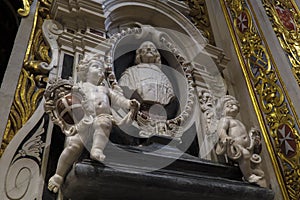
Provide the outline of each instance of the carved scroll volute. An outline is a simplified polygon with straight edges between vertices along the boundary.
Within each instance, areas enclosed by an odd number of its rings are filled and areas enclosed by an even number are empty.
[[[57,21],[51,20],[45,20],[42,27],[43,33],[43,35],[51,49],[52,56],[51,57],[51,62],[46,66],[47,70],[51,70],[53,67],[57,66],[58,62],[59,52],[59,48],[57,43],[57,39],[59,36],[63,31],[63,26],[59,23]]]

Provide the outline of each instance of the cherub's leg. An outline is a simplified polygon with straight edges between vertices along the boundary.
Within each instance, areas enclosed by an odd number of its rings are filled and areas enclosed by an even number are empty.
[[[239,157],[239,166],[242,172],[244,177],[247,181],[251,183],[256,183],[259,179],[263,178],[262,177],[255,175],[253,169],[251,167],[251,162],[250,160],[251,154],[247,149],[241,148],[243,156],[242,155],[240,159]]]
[[[83,143],[80,137],[77,133],[77,135],[70,137],[69,143],[68,144],[66,148],[64,149],[59,158],[55,175],[50,178],[48,184],[48,189],[53,192],[56,193],[59,189],[63,182],[66,174],[75,161],[78,159],[83,149]]]
[[[94,127],[95,131],[93,137],[93,143],[90,155],[91,159],[102,161],[105,159],[105,154],[104,156],[103,151],[108,141],[112,126],[112,122],[110,118],[109,117],[101,116],[102,117],[97,117],[94,122]]]

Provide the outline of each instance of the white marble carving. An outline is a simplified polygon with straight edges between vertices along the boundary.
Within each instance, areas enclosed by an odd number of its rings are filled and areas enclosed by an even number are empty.
[[[163,107],[170,103],[172,99],[176,98],[173,89],[171,82],[161,69],[161,57],[156,47],[153,43],[149,41],[144,41],[136,51],[135,65],[130,67],[124,72],[119,80],[119,85],[127,90],[132,91],[129,93],[136,93],[142,105],[141,112],[146,117],[150,117],[154,125],[152,131],[148,124],[141,123],[141,121],[138,121],[140,126],[142,130],[149,129],[148,131],[141,131],[140,134],[144,136],[149,136],[156,133],[163,134],[167,130],[166,126],[167,114],[168,113],[159,111],[165,111]],[[154,110],[156,105],[157,109]]]
[[[165,74],[161,70],[161,57],[156,47],[153,43],[149,41],[144,41],[136,51],[135,65],[130,67],[124,72],[119,80],[119,85],[123,87],[127,87],[129,90],[136,91],[143,101],[159,103],[162,105],[167,105],[171,99],[175,97],[174,91],[171,83]]]
[[[50,114],[52,121],[61,127],[63,132],[70,137],[67,145],[60,156],[55,175],[50,178],[48,185],[48,189],[54,192],[58,191],[63,181],[66,174],[72,165],[78,158],[83,150],[84,146],[88,144],[89,137],[92,137],[92,146],[90,152],[90,157],[95,160],[102,161],[106,158],[103,151],[109,139],[110,132],[113,124],[131,123],[136,116],[140,104],[135,100],[129,100],[124,97],[105,85],[105,74],[106,70],[103,64],[103,58],[95,56],[95,57],[83,59],[79,64],[77,68],[78,75],[80,82],[75,84],[68,80],[60,80],[56,82],[46,90],[45,94],[46,100],[45,107],[45,111]],[[118,122],[112,117],[110,103],[129,110],[129,112],[123,120]],[[92,130],[90,136],[90,128]]]
[[[41,66],[42,68],[48,71],[52,69],[53,67],[58,65],[59,49],[57,42],[59,35],[63,33],[63,26],[56,21],[52,20],[45,20],[42,27],[42,32],[45,39],[51,49],[51,55],[52,53],[51,60],[50,64],[44,63]]]
[[[215,144],[216,144],[218,140],[217,128],[218,118],[217,120],[216,105],[217,99],[213,96],[209,90],[203,89],[198,93],[199,97],[199,101],[201,110],[203,114],[203,122],[204,120],[203,128],[205,135],[204,133],[204,138],[200,146],[200,157],[203,158],[208,158],[213,160],[217,160],[216,155],[214,150],[215,148]]]
[[[190,118],[195,101],[195,97],[194,93],[195,91],[193,78],[191,74],[193,67],[187,60],[183,53],[179,50],[174,42],[168,34],[162,31],[157,30],[150,26],[141,26],[141,28],[135,28],[123,30],[121,33],[117,33],[112,36],[109,41],[112,44],[111,51],[108,52],[106,62],[107,60],[107,66],[109,66],[113,69],[118,66],[113,66],[113,60],[115,51],[119,42],[130,37],[134,40],[139,41],[149,41],[156,46],[159,45],[159,47],[173,54],[176,61],[180,66],[183,72],[183,76],[186,82],[186,101],[184,105],[180,105],[181,109],[175,117],[167,120],[166,118],[154,120],[148,115],[140,111],[137,116],[137,120],[140,130],[140,135],[144,137],[150,137],[154,135],[158,135],[180,139],[183,133],[182,128]],[[156,87],[151,87],[151,92],[142,91],[150,87],[146,86],[138,92],[146,99],[154,102],[154,101],[161,105],[168,103],[173,96],[174,96],[171,85],[164,74],[161,73],[157,66],[152,68],[154,69],[152,75],[158,77],[157,83],[153,84]],[[155,56],[149,60],[145,60],[146,63],[140,63],[141,60],[137,62],[141,68],[138,70],[142,71],[142,67],[146,67],[144,73],[149,73],[151,68],[145,66],[153,66],[158,65]],[[124,74],[125,77],[121,78],[120,84],[124,86],[128,84],[130,88],[133,82],[127,77],[131,72],[130,67]],[[166,85],[161,87],[159,86],[163,81]],[[158,93],[154,95],[149,95],[154,92]],[[158,91],[153,89],[159,87],[160,87]],[[149,47],[154,50],[156,47]],[[141,84],[147,84],[147,80],[145,82]],[[149,63],[151,59],[151,65]],[[134,89],[138,90],[140,89],[136,88]]]
[[[41,140],[42,134],[44,134],[45,131],[43,127],[44,123],[43,121],[38,129],[30,139],[25,142],[22,146],[22,147],[18,152],[13,161],[13,162],[19,158],[29,156],[36,159],[40,162],[42,161],[41,155],[44,147],[45,147],[45,143]]]
[[[216,153],[219,155],[227,155],[231,159],[238,162],[240,168],[243,174],[245,180],[251,183],[255,183],[263,187],[266,187],[266,181],[264,176],[264,172],[260,169],[261,157],[258,155],[261,151],[261,134],[259,130],[254,128],[247,132],[245,127],[243,123],[235,118],[239,112],[239,103],[234,97],[229,95],[225,95],[225,96],[221,98],[219,103],[219,107],[222,112],[222,116],[218,124],[217,132],[219,136],[219,140],[216,147]]]
[[[46,135],[44,115],[44,111],[42,105],[40,105],[37,110],[31,118],[31,121],[25,124],[23,128],[19,130],[18,134],[13,139],[7,147],[0,160],[0,179],[3,180],[0,185],[0,199],[41,199],[42,195],[44,179],[41,168],[44,163],[42,161],[44,154]]]

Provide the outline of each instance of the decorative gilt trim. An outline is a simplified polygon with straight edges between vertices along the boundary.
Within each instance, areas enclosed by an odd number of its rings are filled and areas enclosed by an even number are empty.
[[[299,14],[300,14],[293,4],[293,0],[292,1],[288,0],[271,0],[273,1],[262,0],[263,5],[270,20],[272,24],[274,30],[281,46],[290,62],[292,71],[294,75],[294,77],[297,81],[300,87],[300,39],[299,34],[300,30],[299,19]]]
[[[263,134],[275,171],[284,199],[299,199],[300,195],[300,187],[298,183],[300,176],[299,170],[300,162],[299,126],[294,110],[281,79],[280,75],[270,52],[258,30],[257,25],[251,17],[251,12],[246,1],[232,0],[222,0],[221,3],[238,58],[242,68],[250,94]]]
[[[24,0],[22,1],[23,5],[23,8],[19,8],[18,10],[18,14],[22,16],[23,17],[25,17],[29,15],[30,11],[30,7],[33,1],[34,0]]]
[[[30,8],[33,2],[33,0],[22,0],[23,6],[23,8],[19,8],[18,10],[18,14],[23,17],[27,17],[28,16],[30,12]],[[44,5],[49,8],[50,8],[50,7],[52,0],[37,0],[39,1]]]
[[[0,157],[1,157],[5,149],[12,139],[28,120],[32,115],[36,109],[43,95],[46,85],[48,73],[50,69],[48,65],[51,60],[48,54],[49,52],[49,46],[45,42],[42,33],[42,26],[44,19],[49,18],[49,12],[50,4],[45,1],[42,1],[37,3],[32,30],[27,49],[23,63],[23,67],[20,75],[17,87],[15,94],[14,101],[12,105],[2,142],[0,152]]]
[[[209,17],[205,0],[185,0],[185,3],[189,6],[190,10],[189,17],[190,15],[190,21],[201,31],[202,31],[203,36],[208,39],[209,43],[210,44],[214,45],[215,43],[214,37],[213,35],[212,26],[211,28]]]

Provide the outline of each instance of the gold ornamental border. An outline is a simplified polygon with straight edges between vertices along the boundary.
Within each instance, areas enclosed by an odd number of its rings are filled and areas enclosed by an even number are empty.
[[[0,148],[0,158],[11,141],[18,132],[29,119],[35,111],[39,104],[45,90],[48,75],[48,71],[43,70],[40,66],[44,63],[50,63],[51,59],[49,56],[49,47],[44,40],[42,33],[42,24],[45,19],[49,18],[50,0],[41,0],[37,2],[31,32],[26,51],[23,63],[14,97],[14,100],[10,108],[10,112]],[[32,2],[24,0],[24,9],[19,9],[18,13],[24,17],[28,16]]]
[[[255,15],[252,7],[244,0],[221,0],[221,5],[227,22],[234,46],[236,52],[239,60],[254,107],[266,144],[275,172],[277,179],[283,195],[284,199],[289,199],[298,200],[300,197],[300,189],[299,185],[300,175],[300,151],[296,150],[300,148],[299,131],[299,121],[295,114],[295,110],[288,95],[287,91],[282,81],[276,65],[268,47],[265,38],[260,34],[262,33]],[[293,141],[295,153],[289,156],[287,152],[283,152],[280,142],[279,133],[282,127],[288,128],[293,136]],[[252,66],[250,64],[254,57],[263,63],[261,67],[254,74]],[[242,13],[244,16],[244,22],[246,26],[241,30],[241,26],[237,27],[237,20],[242,20]],[[250,17],[255,16],[255,20]]]
[[[214,36],[213,33],[209,18],[209,16],[205,0],[184,0],[185,3],[189,6],[190,10],[189,14],[190,20],[198,29],[202,31],[203,36],[208,39],[209,43],[213,45],[215,44]]]
[[[292,72],[299,86],[300,86],[300,35],[299,37],[300,31],[300,25],[299,16],[300,14],[299,9],[294,0],[261,0],[266,12],[267,16],[268,16],[273,27],[273,29],[282,48],[291,66]],[[277,12],[281,11],[282,15]]]

